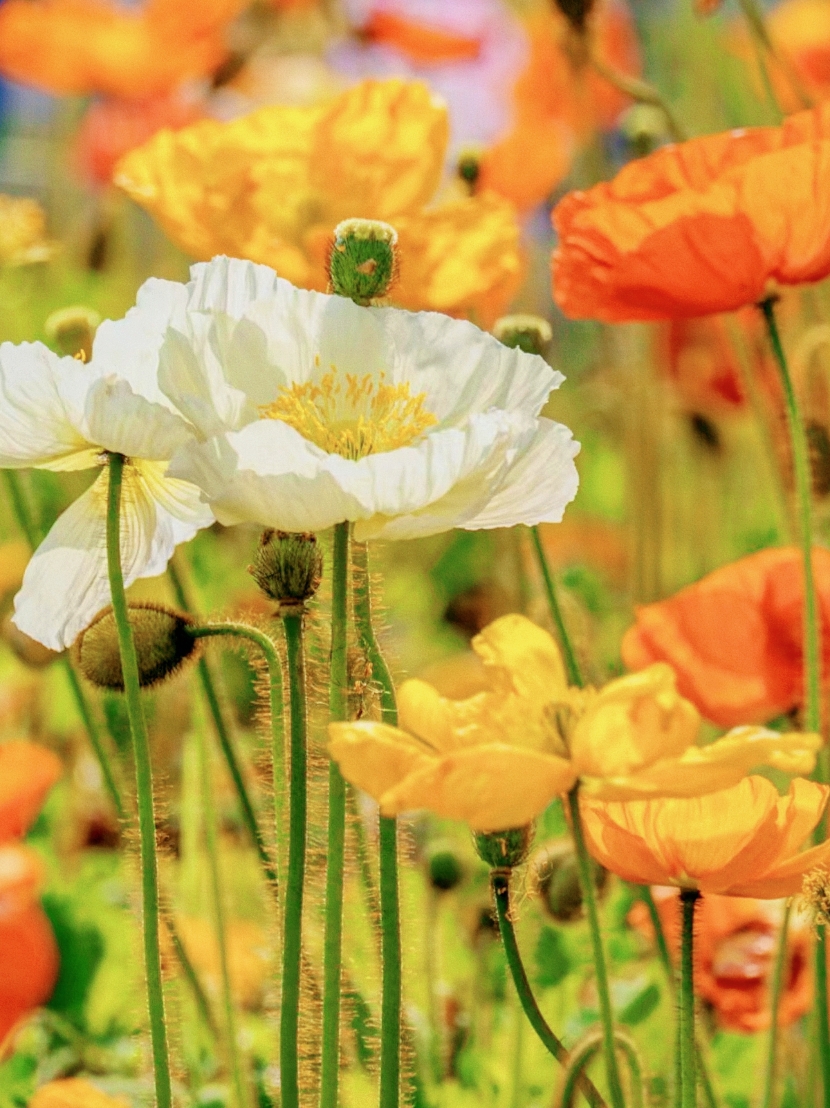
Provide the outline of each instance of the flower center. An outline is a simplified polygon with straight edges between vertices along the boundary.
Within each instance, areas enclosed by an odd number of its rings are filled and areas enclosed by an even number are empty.
[[[383,373],[376,377],[367,375],[340,374],[334,365],[330,370],[315,382],[295,383],[281,390],[275,401],[259,408],[261,417],[280,420],[295,428],[303,437],[328,453],[335,453],[351,460],[397,449],[413,442],[438,421],[424,406],[425,392],[412,396],[408,383],[388,384]]]

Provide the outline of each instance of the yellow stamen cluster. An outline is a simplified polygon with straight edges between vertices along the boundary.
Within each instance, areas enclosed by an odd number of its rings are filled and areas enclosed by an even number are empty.
[[[412,396],[408,383],[388,384],[383,373],[377,377],[370,375],[340,374],[333,365],[330,370],[316,381],[297,383],[283,389],[273,403],[261,406],[259,410],[262,417],[284,421],[293,427],[306,439],[328,453],[335,453],[352,460],[400,448],[413,442],[438,421],[424,406],[426,393]]]

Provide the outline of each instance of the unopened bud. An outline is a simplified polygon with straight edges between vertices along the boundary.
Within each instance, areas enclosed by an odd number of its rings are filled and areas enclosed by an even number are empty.
[[[464,867],[455,850],[450,847],[442,847],[433,850],[428,859],[428,871],[430,883],[434,889],[443,892],[449,891],[458,886],[464,878]]]
[[[655,105],[640,103],[636,103],[625,111],[620,122],[620,130],[630,145],[633,156],[639,158],[649,155],[657,148],[671,141],[672,137],[667,128],[665,112]]]
[[[197,655],[198,641],[192,631],[195,622],[189,616],[150,602],[135,602],[127,607],[137,656],[140,685],[145,688],[155,685],[176,673],[183,664]],[[116,621],[111,607],[104,610],[80,636],[74,647],[77,664],[86,678],[99,687],[111,690],[124,691],[124,684]]]
[[[585,34],[587,22],[593,7],[593,0],[554,0],[556,6],[574,30],[581,35]]]
[[[516,314],[503,317],[496,321],[493,330],[494,336],[506,346],[519,349],[527,353],[540,354],[552,339],[552,328],[545,319],[531,314]]]
[[[575,851],[569,842],[561,841],[546,844],[534,853],[529,862],[530,879],[550,916],[558,922],[567,922],[577,919],[582,915],[583,897]],[[593,860],[592,867],[596,888],[601,893],[607,882],[607,871]]]
[[[319,587],[322,576],[322,555],[313,532],[291,533],[267,529],[262,535],[253,563],[248,569],[258,585],[267,596],[278,603],[284,612],[292,608],[302,609],[307,601],[313,597]]]
[[[45,323],[44,330],[49,341],[61,355],[76,357],[85,362],[91,360],[94,335],[101,322],[101,317],[95,310],[79,305],[58,310],[50,314]]]
[[[528,824],[522,827],[493,832],[474,832],[474,841],[477,852],[484,862],[493,869],[511,869],[521,864],[526,858],[533,838],[534,830],[533,824]]]
[[[397,275],[397,232],[392,226],[381,221],[365,219],[347,219],[338,224],[334,232],[334,239],[329,256],[329,268],[330,288],[335,294],[350,298],[357,304],[370,305],[386,296]]]

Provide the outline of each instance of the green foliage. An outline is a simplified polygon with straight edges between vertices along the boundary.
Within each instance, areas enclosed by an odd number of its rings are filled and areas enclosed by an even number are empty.
[[[85,1006],[91,986],[104,954],[105,942],[100,930],[93,923],[78,921],[72,898],[48,892],[43,899],[43,905],[54,931],[61,954],[59,978],[48,1004],[51,1009],[62,1014],[81,1030],[86,1028]]]
[[[29,1055],[17,1054],[0,1064],[0,1108],[25,1108],[34,1092],[37,1063],[35,1059]]]
[[[546,925],[541,929],[535,951],[536,977],[537,984],[542,988],[553,987],[561,983],[573,968],[573,962],[567,948],[567,944],[562,931]]]
[[[656,984],[650,983],[643,988],[619,1013],[620,1022],[629,1026],[634,1026],[643,1022],[654,1012],[660,1003],[661,995],[660,990]]]

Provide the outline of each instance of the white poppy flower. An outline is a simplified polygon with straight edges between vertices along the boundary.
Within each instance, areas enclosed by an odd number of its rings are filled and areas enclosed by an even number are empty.
[[[191,420],[200,435],[181,446],[168,472],[199,485],[220,522],[230,524],[248,521],[291,531],[321,530],[345,520],[354,521],[356,538],[411,538],[455,528],[477,529],[560,520],[579,483],[573,459],[579,448],[567,427],[538,415],[549,394],[564,378],[539,357],[508,348],[473,325],[441,314],[358,307],[347,299],[296,288],[265,267],[221,257],[193,267],[187,305],[175,308],[160,357],[159,383],[175,408]]]
[[[158,349],[181,286],[165,282],[148,282],[139,294],[138,305],[121,321],[103,323],[97,334],[90,364],[54,354],[40,343],[0,344],[0,468],[37,468],[66,471],[105,466],[108,451],[126,456],[123,480],[121,522],[121,552],[125,583],[162,573],[176,545],[188,539],[214,519],[196,487],[183,480],[166,476],[168,461],[191,437],[192,429],[158,390],[156,379]],[[31,559],[15,602],[14,622],[25,633],[56,651],[67,647],[110,600],[106,553],[108,472],[105,468],[88,490],[61,515]]]

